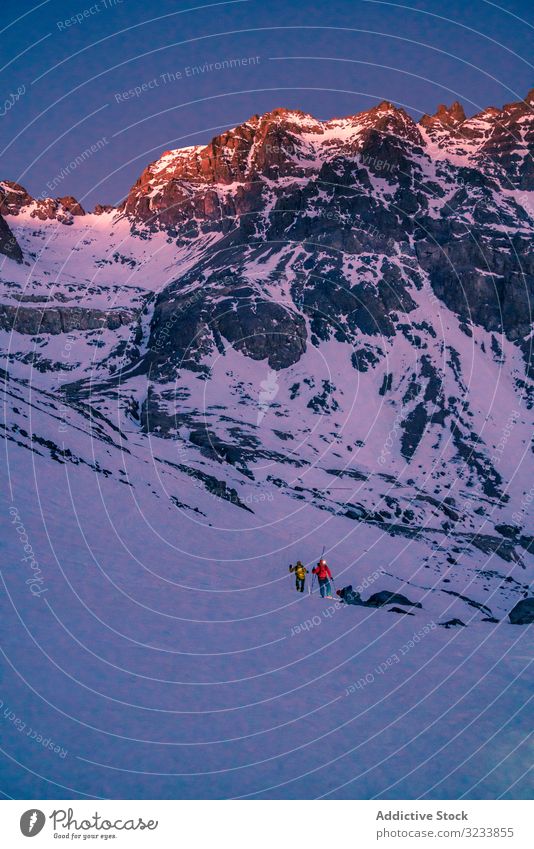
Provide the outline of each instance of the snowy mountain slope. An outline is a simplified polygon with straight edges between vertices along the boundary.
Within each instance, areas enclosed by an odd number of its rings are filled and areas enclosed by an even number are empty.
[[[529,659],[528,629],[507,625],[505,613],[531,575],[517,563],[470,548],[448,572],[450,583],[444,585],[444,554],[433,534],[412,538],[388,534],[381,526],[324,514],[310,503],[291,501],[282,491],[240,486],[240,496],[254,514],[196,484],[191,469],[207,470],[205,458],[189,453],[186,473],[178,470],[173,442],[151,438],[151,462],[137,432],[120,433],[69,408],[58,421],[57,399],[37,392],[12,436],[27,447],[8,442],[9,474],[14,494],[4,539],[3,597],[2,642],[5,664],[3,700],[15,714],[62,747],[65,757],[42,751],[10,724],[4,735],[4,748],[19,764],[8,762],[6,772],[10,795],[188,798],[219,797],[451,797],[529,796],[522,776],[529,764],[527,706],[531,691],[525,672]],[[300,556],[310,565],[317,555],[317,539],[324,540],[337,583],[358,582],[365,598],[380,590],[398,591],[423,607],[356,608],[295,594],[283,561]],[[30,540],[42,574],[21,560],[20,525]],[[11,384],[7,401],[21,410],[26,388]],[[54,451],[50,443],[69,445],[74,457]],[[33,596],[24,581],[41,577]],[[468,627],[437,625],[461,619]],[[31,444],[25,433],[42,432]],[[504,621],[492,624],[489,611]],[[189,504],[177,508],[173,496]]]
[[[388,796],[524,795],[528,646],[528,630],[510,624],[508,614],[521,599],[532,596],[532,296],[534,289],[532,174],[532,93],[523,101],[467,119],[458,103],[416,123],[387,101],[360,115],[323,122],[297,111],[275,110],[220,135],[207,146],[167,152],[147,168],[118,209],[100,207],[88,215],[73,197],[35,200],[13,182],[0,182],[0,333],[6,485],[4,598],[10,694],[23,705],[22,675],[35,687],[30,710],[71,752],[64,762],[51,755],[45,773],[70,793],[113,796]],[[286,564],[299,558],[313,566],[324,547],[339,587],[351,583],[366,600],[378,592],[400,593],[409,600],[349,608],[295,595]],[[15,792],[26,795],[31,784],[46,798],[58,790],[12,767]],[[17,528],[23,527],[41,565],[37,578],[22,561]],[[38,754],[23,742],[20,757],[40,774]],[[508,764],[494,775],[495,755]]]

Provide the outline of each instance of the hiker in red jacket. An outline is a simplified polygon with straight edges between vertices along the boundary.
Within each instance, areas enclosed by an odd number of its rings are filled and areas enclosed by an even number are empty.
[[[331,589],[329,579],[332,579],[332,575],[328,566],[325,560],[321,559],[317,565],[311,572],[317,576],[320,590],[321,597],[332,598]]]

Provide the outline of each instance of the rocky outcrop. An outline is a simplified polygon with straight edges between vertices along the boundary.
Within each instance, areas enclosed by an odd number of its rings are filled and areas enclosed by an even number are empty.
[[[122,309],[109,310],[87,309],[76,307],[35,308],[7,305],[0,305],[0,329],[29,335],[44,334],[50,334],[55,335],[79,330],[84,331],[106,328],[110,330],[115,330],[124,325],[128,325],[134,321],[136,317],[135,313]]]
[[[22,262],[23,256],[22,251],[10,228],[1,215],[0,216],[0,253],[17,262]]]
[[[429,275],[432,287],[437,296],[452,310],[466,321],[482,325],[489,331],[504,332],[511,341],[518,341],[530,332],[534,294],[534,256],[530,240],[515,236],[513,252],[496,242],[492,245],[476,227],[467,233],[455,232],[455,224],[453,219],[444,224],[426,218],[425,228],[416,234],[416,253],[421,266]]]
[[[534,143],[534,88],[523,100],[507,104],[500,109],[492,107],[483,110],[470,118],[466,118],[462,106],[456,102],[450,107],[440,106],[434,116],[424,115],[420,123],[443,151],[470,157],[475,164],[491,173],[497,173],[499,169],[504,176],[507,187],[531,191],[534,187],[534,162],[531,154]]]
[[[528,94],[524,101],[514,102],[506,105],[493,116],[493,130],[484,141],[480,154],[499,164],[506,172],[511,184],[521,190],[534,190],[534,164],[532,156],[527,154],[534,144],[534,88]]]
[[[72,223],[73,217],[86,215],[84,209],[72,195],[54,198],[40,198],[36,199],[30,196],[24,187],[12,181],[2,181],[0,185],[0,215],[18,215],[24,210],[29,210],[30,217],[42,220],[56,220],[67,225]]]
[[[431,130],[439,128],[444,128],[452,130],[456,130],[466,119],[466,115],[462,106],[457,100],[449,107],[443,104],[439,105],[435,114],[431,116],[425,114],[420,121],[421,126]]]
[[[107,204],[96,204],[93,211],[93,215],[100,215],[114,211],[115,207],[111,205]]]
[[[219,302],[214,311],[214,329],[239,351],[255,360],[266,360],[272,369],[286,368],[297,362],[306,349],[306,329],[303,317],[281,305],[270,301],[251,300],[247,303],[240,302],[238,308],[234,308],[235,301],[231,299]]]
[[[74,216],[83,216],[86,214],[85,211],[79,202],[72,196],[65,196],[63,197],[57,198],[57,204],[63,208],[67,212]]]
[[[379,607],[389,604],[398,604],[418,608],[422,608],[421,604],[417,602],[412,602],[406,597],[404,595],[387,591],[383,591],[372,594],[365,604],[368,606]]]
[[[35,201],[28,193],[24,187],[12,181],[7,180],[0,182],[0,214],[5,215],[18,215],[21,210],[31,205]]]
[[[521,625],[530,624],[534,623],[534,598],[525,598],[516,604],[509,614],[510,623]]]
[[[273,369],[285,368],[297,361],[306,349],[306,327],[302,316],[277,303],[257,298],[253,290],[236,280],[234,286],[227,284],[222,293],[208,289],[198,290],[192,295],[179,296],[172,287],[159,296],[154,310],[146,360],[148,371],[153,379],[166,380],[180,368],[202,370],[201,362],[204,356],[216,348],[223,351],[226,342],[254,360],[266,359]]]

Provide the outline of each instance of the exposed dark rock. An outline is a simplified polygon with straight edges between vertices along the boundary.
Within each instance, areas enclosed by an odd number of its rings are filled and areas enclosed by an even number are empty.
[[[510,624],[517,624],[521,625],[534,623],[534,598],[524,598],[516,604],[509,614]]]
[[[34,200],[22,186],[12,181],[5,180],[0,187],[0,214],[5,215],[18,215],[21,209],[31,204]]]
[[[311,345],[333,338],[353,344],[352,363],[362,373],[375,366],[382,352],[362,342],[362,335],[385,340],[401,330],[414,347],[427,348],[426,335],[436,336],[432,327],[411,328],[402,318],[416,307],[410,290],[424,286],[426,273],[435,294],[460,317],[461,327],[470,335],[473,322],[505,335],[520,346],[529,365],[530,304],[534,298],[534,261],[529,238],[517,228],[518,222],[528,223],[529,215],[518,200],[496,209],[493,195],[500,187],[525,186],[532,171],[528,150],[534,140],[530,92],[526,99],[467,119],[460,103],[439,107],[435,115],[422,117],[419,128],[407,113],[386,101],[345,121],[358,131],[330,139],[333,122],[322,122],[297,110],[276,109],[215,137],[208,145],[168,152],[144,171],[121,207],[140,236],[146,227],[163,228],[183,242],[214,231],[225,236],[215,252],[157,298],[145,362],[154,380],[168,380],[182,367],[202,372],[204,356],[229,344],[254,359],[266,359],[273,369],[283,369],[297,362],[308,344],[305,321],[309,322]],[[441,379],[428,358],[423,358],[421,373],[407,391],[406,401],[417,398],[424,385],[424,396],[405,419],[401,450],[407,459],[413,458],[428,423],[443,426],[450,413],[441,396]],[[298,260],[292,260],[293,281],[289,286],[295,309],[268,297],[240,273],[250,262],[259,267],[280,250],[281,258],[274,275],[283,280],[287,268],[279,246],[295,243],[306,246]],[[465,166],[438,163],[436,180],[429,181],[421,164],[427,134],[446,151],[463,151]],[[14,213],[29,201],[22,188],[7,184],[4,202]],[[441,211],[430,211],[430,200],[444,196],[445,184],[455,184],[455,191]],[[373,188],[376,177],[390,184],[395,201],[387,203]],[[359,273],[348,278],[342,255],[352,255]],[[310,138],[321,144],[320,158],[309,149]],[[391,384],[390,374],[379,391],[387,393]],[[404,256],[401,270],[397,258],[399,246]],[[466,441],[456,433],[459,452]],[[459,368],[459,360],[451,355],[452,368]],[[499,230],[505,224],[512,237]],[[487,488],[499,489],[494,479]],[[62,209],[70,204],[59,198]]]
[[[425,115],[421,118],[420,123],[423,127],[428,127],[432,128],[438,126],[454,129],[466,120],[466,116],[462,105],[456,100],[449,108],[440,103],[434,116]]]
[[[63,333],[67,333],[77,330],[93,330],[103,328],[115,330],[122,326],[131,324],[136,318],[135,314],[128,310],[120,308],[107,310],[91,309],[86,309],[78,307],[33,308],[0,304],[0,329],[9,331],[14,330],[23,334],[35,335],[40,333],[57,335]]]
[[[393,376],[391,372],[384,375],[382,384],[379,390],[379,395],[384,395],[391,390]]]
[[[276,370],[290,366],[298,361],[306,349],[306,328],[302,317],[273,302],[257,301],[253,304],[240,304],[236,310],[232,301],[218,303],[214,312],[216,328],[236,349],[255,360],[267,359],[270,366]]]
[[[85,216],[85,211],[76,199],[72,196],[66,196],[58,198],[32,198],[24,187],[11,181],[3,181],[0,187],[0,215],[19,215],[21,211],[31,207],[30,216],[39,220],[55,219],[64,224],[71,224],[73,216]]]
[[[339,406],[334,396],[335,388],[331,382],[327,380],[322,380],[322,392],[312,397],[306,406],[316,413],[325,414],[337,410]]]
[[[399,604],[418,608],[422,608],[421,603],[416,602],[412,602],[406,597],[404,595],[387,591],[381,591],[370,596],[366,603],[367,606],[380,607],[389,604]]]
[[[379,362],[379,359],[373,351],[368,348],[364,348],[353,352],[351,356],[351,361],[354,368],[361,372],[366,372],[373,367]]]
[[[161,437],[166,438],[175,436],[178,427],[182,423],[177,415],[168,413],[159,395],[149,385],[147,396],[141,406],[139,417],[142,433],[153,433]]]
[[[530,305],[534,296],[534,258],[529,241],[518,236],[514,238],[514,251],[500,251],[498,245],[487,245],[482,233],[477,233],[475,229],[464,235],[454,233],[454,220],[443,223],[428,219],[427,224],[427,236],[416,242],[416,252],[422,268],[428,272],[433,290],[442,301],[465,321],[473,321],[491,331],[504,332],[511,341],[519,341],[529,332],[531,319]]]
[[[445,593],[461,599],[468,605],[486,613],[491,616],[492,612],[490,608],[483,604],[478,602],[455,591],[451,590],[441,589]]]
[[[65,196],[57,199],[57,201],[63,208],[65,210],[70,213],[74,216],[83,216],[86,214],[85,211],[79,202],[72,196]]]
[[[401,440],[401,453],[407,459],[411,459],[417,448],[423,436],[428,420],[428,413],[424,404],[420,402],[402,423],[403,432]]]
[[[388,612],[391,612],[399,614],[403,614],[412,616],[416,615],[410,612],[398,607],[391,607]]]
[[[93,214],[98,215],[111,212],[116,208],[111,205],[105,204],[96,204],[93,211]]]
[[[515,542],[511,540],[483,534],[474,534],[469,536],[470,543],[480,550],[487,554],[496,553],[507,562],[517,562],[521,563],[521,557],[515,552]]]
[[[200,470],[181,463],[176,463],[156,457],[156,460],[179,470],[204,487],[213,496],[229,502],[251,513],[255,512],[241,501],[236,490],[214,476],[206,473]]]
[[[0,253],[20,263],[23,259],[22,251],[10,228],[2,216],[0,214]]]
[[[354,480],[362,481],[366,481],[369,477],[367,475],[355,469],[351,468],[346,468],[342,469],[325,469],[325,472],[330,475],[341,478],[346,477],[350,478]]]
[[[306,347],[306,327],[302,316],[274,302],[257,298],[252,288],[236,277],[214,278],[210,288],[199,288],[191,292],[183,293],[183,285],[169,287],[158,297],[151,324],[147,361],[151,377],[166,380],[178,367],[200,370],[202,356],[216,348],[224,354],[225,340],[238,350],[255,360],[266,359],[272,369],[278,370],[297,362]]]

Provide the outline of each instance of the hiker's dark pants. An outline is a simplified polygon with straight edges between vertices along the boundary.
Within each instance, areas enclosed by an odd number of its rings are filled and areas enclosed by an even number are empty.
[[[302,592],[304,592],[305,578],[302,578],[296,577],[296,590]]]
[[[319,585],[321,597],[330,596],[331,594],[331,587],[328,578],[323,578],[325,579],[318,578]]]

